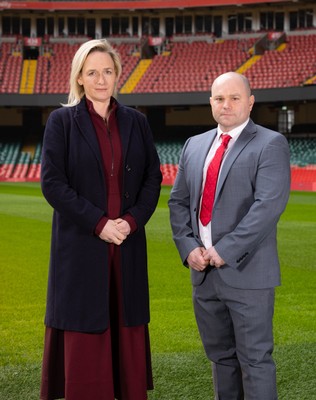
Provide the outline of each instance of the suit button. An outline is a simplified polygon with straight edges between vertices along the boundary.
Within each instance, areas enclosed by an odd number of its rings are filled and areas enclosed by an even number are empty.
[[[124,196],[127,200],[130,196],[128,192],[125,192]]]
[[[132,171],[131,170],[131,167],[129,165],[125,165],[127,166],[125,167],[128,172]]]

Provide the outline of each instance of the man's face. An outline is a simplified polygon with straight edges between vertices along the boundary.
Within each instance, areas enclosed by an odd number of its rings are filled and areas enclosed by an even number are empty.
[[[230,131],[243,123],[248,119],[254,103],[254,96],[250,95],[243,81],[237,76],[226,76],[221,76],[214,81],[212,88],[212,97],[210,98],[210,102],[213,116],[216,121],[224,132]]]

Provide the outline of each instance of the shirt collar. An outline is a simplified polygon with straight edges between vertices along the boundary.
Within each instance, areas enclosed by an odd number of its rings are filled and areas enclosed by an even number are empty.
[[[228,132],[223,132],[218,125],[217,130],[217,138],[219,139],[222,134],[229,134],[232,138],[233,139],[237,139],[237,138],[240,134],[244,128],[245,128],[249,121],[249,117],[244,123],[235,128]]]

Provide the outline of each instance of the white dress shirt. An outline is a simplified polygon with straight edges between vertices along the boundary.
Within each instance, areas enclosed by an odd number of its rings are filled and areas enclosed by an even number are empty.
[[[230,150],[233,146],[242,131],[248,123],[249,119],[243,123],[243,124],[239,126],[228,132],[223,132],[218,125],[216,138],[214,140],[207,156],[205,160],[203,171],[203,180],[202,185],[200,205],[201,210],[201,205],[202,195],[204,188],[206,177],[208,167],[216,152],[221,143],[221,136],[223,133],[228,134],[233,138],[229,142],[226,150],[224,154],[221,166],[219,173],[220,174],[222,166],[225,161],[225,159]],[[211,220],[207,226],[203,226],[199,218],[199,230],[201,239],[206,249],[212,246],[211,225]]]

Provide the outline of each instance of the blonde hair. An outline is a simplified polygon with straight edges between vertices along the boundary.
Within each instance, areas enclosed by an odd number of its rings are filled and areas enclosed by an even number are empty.
[[[104,52],[110,55],[113,61],[115,73],[117,78],[116,83],[117,83],[121,74],[122,68],[120,57],[119,55],[106,39],[93,39],[82,44],[76,52],[72,61],[71,67],[70,80],[69,79],[70,89],[67,104],[61,104],[64,106],[74,106],[78,104],[81,100],[85,93],[83,86],[79,85],[78,80],[79,76],[82,71],[82,69],[88,55],[95,51]],[[116,88],[114,94],[116,96]]]

